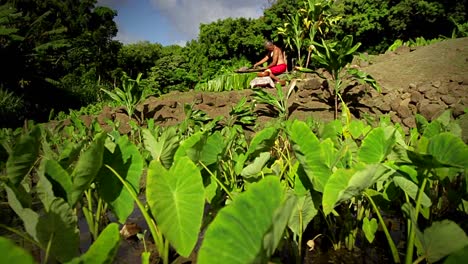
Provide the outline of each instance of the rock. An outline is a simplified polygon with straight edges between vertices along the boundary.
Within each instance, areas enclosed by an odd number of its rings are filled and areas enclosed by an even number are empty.
[[[438,93],[442,95],[445,95],[449,93],[449,90],[447,85],[442,85],[444,86],[439,87],[437,90]]]
[[[418,103],[424,98],[422,94],[420,92],[416,91],[412,91],[411,94],[411,98],[410,96],[411,102],[418,104],[416,103]]]
[[[173,108],[177,108],[178,103],[175,101],[170,101],[172,102],[168,102],[168,105],[169,107],[175,109]]]
[[[401,99],[404,100],[408,98],[411,98],[411,93],[407,92],[406,92],[401,95]]]
[[[427,82],[422,82],[424,83],[419,84],[417,88],[418,91],[422,93],[426,92],[427,91],[432,89],[432,85],[431,84]]]
[[[80,118],[86,127],[90,127],[92,122],[94,119],[94,117],[90,115],[82,115]]]
[[[417,113],[417,109],[416,105],[410,104],[408,106],[412,114],[413,115]]]
[[[312,79],[307,79],[302,82],[298,83],[298,87],[301,89],[308,90],[316,90],[321,89],[323,81],[316,78],[310,78]]]
[[[433,87],[438,88],[441,86],[441,81],[433,81],[432,84]]]
[[[423,115],[427,120],[431,120],[436,117],[440,115],[445,109],[445,107],[438,104],[432,103],[428,103],[430,104],[422,105],[419,110],[422,116]]]
[[[200,104],[203,103],[203,96],[200,92],[199,94],[196,94],[194,99],[194,103],[196,104]]]
[[[457,104],[452,107],[451,106],[453,116],[456,118],[464,114],[465,112],[465,108],[467,107],[460,104]]]
[[[387,100],[382,100],[384,101],[378,101],[375,105],[375,107],[384,112],[387,112],[391,110],[391,107]]]
[[[409,86],[409,87],[411,90],[415,90],[417,87],[418,86],[414,83],[410,83]]]
[[[127,114],[121,113],[116,113],[114,123],[118,123],[119,125],[118,129],[121,134],[128,134],[131,130],[131,128],[129,124],[130,119]]]
[[[441,98],[441,100],[445,102],[447,105],[451,105],[456,103],[457,101],[458,103],[458,99],[450,95],[442,95]]]
[[[411,100],[409,97],[405,99],[400,102],[400,105],[408,107],[407,106],[409,105],[411,101]]]
[[[393,100],[390,104],[391,109],[396,112],[397,112],[398,109],[400,105],[401,100]]]
[[[391,121],[394,123],[401,123],[401,120],[399,116],[398,116],[396,112],[392,111],[388,114],[390,114]]]
[[[402,123],[406,126],[410,128],[415,128],[416,126],[416,122],[414,117],[412,116],[410,116],[408,117],[404,119],[403,119]]]
[[[437,91],[433,89],[429,90],[425,93],[425,98],[429,99],[431,101],[436,102],[434,101],[439,101],[440,99],[439,95],[435,92]]]
[[[103,125],[107,123],[107,120],[112,120],[113,118],[113,113],[112,108],[111,108],[108,106],[104,106],[101,113],[97,116],[98,123],[101,125]]]
[[[408,106],[409,105],[402,105],[400,104],[397,109],[396,111],[401,118],[404,119],[412,115],[412,113]]]
[[[450,94],[456,97],[467,97],[468,93],[468,85],[458,85],[452,90],[451,90]]]

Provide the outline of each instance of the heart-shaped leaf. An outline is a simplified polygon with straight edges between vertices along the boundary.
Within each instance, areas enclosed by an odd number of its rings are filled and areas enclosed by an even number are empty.
[[[375,237],[375,232],[376,232],[378,228],[378,224],[376,219],[374,218],[373,217],[370,221],[366,216],[363,221],[362,229],[364,233],[367,240],[371,243],[372,243]]]
[[[151,162],[148,169],[146,197],[151,211],[155,218],[158,226],[164,235],[174,247],[179,254],[185,257],[189,256],[195,245],[198,239],[198,235],[201,227],[205,198],[205,192],[201,175],[197,166],[187,157],[175,158],[173,166],[168,171],[157,159]]]

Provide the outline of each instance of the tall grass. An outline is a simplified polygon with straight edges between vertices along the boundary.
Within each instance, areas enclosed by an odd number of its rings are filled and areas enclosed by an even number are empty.
[[[207,91],[216,92],[236,90],[241,90],[249,88],[251,80],[252,80],[256,77],[256,73],[246,73],[242,74],[234,73],[229,73],[218,76],[214,79],[204,83],[198,83],[194,90],[203,91]]]

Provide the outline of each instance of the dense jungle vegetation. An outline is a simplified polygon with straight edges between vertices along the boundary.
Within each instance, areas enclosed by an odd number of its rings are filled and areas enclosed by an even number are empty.
[[[157,43],[142,42],[124,45],[115,39],[117,29],[114,19],[117,13],[108,7],[98,6],[96,0],[70,1],[1,0],[0,6],[0,121],[3,127],[20,126],[25,119],[45,121],[59,112],[108,100],[100,88],[112,89],[115,84],[119,84],[123,74],[135,79],[140,72],[150,94],[160,94],[175,90],[185,91],[204,83],[216,76],[256,61],[263,54],[263,39],[272,39],[285,49],[296,64],[304,64],[312,39],[340,39],[349,34],[353,35],[356,42],[362,42],[359,52],[382,53],[397,40],[408,41],[421,37],[429,39],[466,35],[467,1],[433,0],[426,1],[412,0],[393,1],[350,0],[330,1],[314,14],[305,14],[310,19],[309,24],[292,20],[305,17],[300,11],[307,1],[287,0],[271,1],[271,6],[264,11],[264,15],[258,19],[230,18],[201,25],[198,38],[187,42],[186,46],[163,46]],[[315,21],[315,36],[309,36],[310,21]]]

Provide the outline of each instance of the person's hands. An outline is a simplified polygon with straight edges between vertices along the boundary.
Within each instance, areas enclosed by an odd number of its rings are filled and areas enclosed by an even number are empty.
[[[253,65],[253,69],[255,69],[259,67],[257,66],[259,65],[255,64]]]

